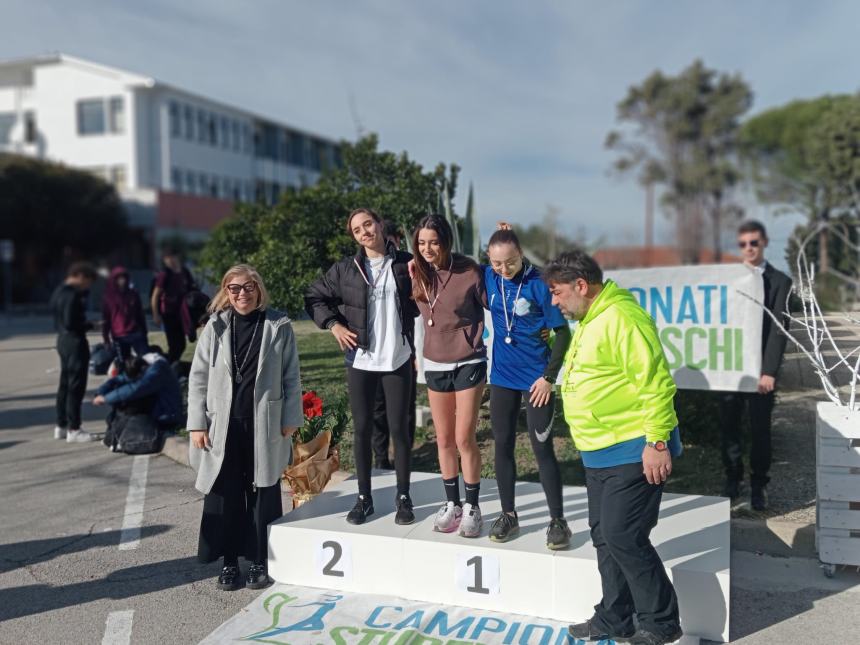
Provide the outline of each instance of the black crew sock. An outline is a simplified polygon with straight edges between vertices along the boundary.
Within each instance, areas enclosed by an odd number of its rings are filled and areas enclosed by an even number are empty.
[[[447,501],[452,502],[457,506],[461,506],[459,483],[459,476],[448,479],[443,478],[443,482]]]
[[[478,506],[480,487],[480,480],[476,483],[472,484],[464,482],[465,490],[466,503],[467,503],[473,506]]]

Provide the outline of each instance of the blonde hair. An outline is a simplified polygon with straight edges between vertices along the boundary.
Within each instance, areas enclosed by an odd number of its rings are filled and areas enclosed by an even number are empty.
[[[210,314],[222,311],[231,308],[229,297],[226,287],[232,278],[238,276],[249,276],[250,280],[254,282],[257,288],[258,298],[256,309],[262,311],[269,305],[269,296],[262,279],[260,275],[253,266],[246,264],[238,264],[233,266],[224,274],[218,291],[207,306],[207,310]]]

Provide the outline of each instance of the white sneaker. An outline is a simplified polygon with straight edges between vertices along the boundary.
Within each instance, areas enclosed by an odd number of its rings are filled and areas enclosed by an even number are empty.
[[[459,535],[463,537],[472,538],[479,537],[482,531],[483,523],[481,512],[479,506],[472,506],[471,504],[465,503],[462,510],[462,520],[459,526]]]
[[[55,426],[54,431],[54,438],[59,440],[66,439],[67,435],[67,429],[60,426]]]
[[[90,433],[86,431],[82,430],[67,430],[66,440],[68,443],[87,442],[91,442],[95,440],[95,437]]]
[[[434,531],[446,533],[450,533],[456,531],[460,525],[461,520],[463,516],[463,509],[452,502],[448,501],[438,511],[434,519]]]

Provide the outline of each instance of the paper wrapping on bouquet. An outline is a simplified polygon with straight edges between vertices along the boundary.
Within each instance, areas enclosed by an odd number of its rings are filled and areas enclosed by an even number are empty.
[[[333,474],[339,467],[339,456],[336,449],[330,450],[330,446],[332,435],[331,431],[326,430],[307,443],[294,443],[293,450],[293,463],[284,472],[284,476],[291,488],[293,495],[293,507],[295,508],[308,501],[324,489]]]

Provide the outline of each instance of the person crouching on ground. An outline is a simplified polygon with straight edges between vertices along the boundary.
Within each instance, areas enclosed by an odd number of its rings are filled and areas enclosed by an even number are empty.
[[[140,357],[131,361],[141,362],[142,371],[139,376],[135,376],[135,370],[128,370],[124,373],[110,379],[99,387],[92,403],[97,406],[106,405],[121,407],[138,401],[151,400],[151,404],[146,411],[156,423],[161,433],[175,431],[181,422],[182,408],[182,396],[179,381],[160,347],[153,345]]]
[[[291,436],[303,422],[298,352],[289,316],[268,307],[269,298],[262,279],[252,266],[240,264],[228,270],[208,308],[212,314],[197,342],[188,382],[188,428],[191,439],[189,459],[197,473],[196,488],[205,495],[198,547],[198,560],[204,564],[223,557],[223,567],[217,581],[218,588],[231,591],[241,586],[238,558],[241,553],[250,564],[244,583],[250,589],[261,589],[270,583],[267,572],[267,525],[282,516],[280,478],[291,457]]]
[[[552,294],[552,302],[565,316],[578,321],[565,362],[561,390],[565,417],[585,468],[589,522],[602,582],[603,597],[591,619],[568,628],[572,639],[595,640],[622,639],[638,645],[660,645],[678,640],[682,636],[676,593],[648,536],[657,523],[663,487],[672,469],[672,456],[681,452],[673,401],[676,389],[653,320],[628,291],[603,278],[599,265],[583,251],[565,252],[544,269],[543,276]]]

